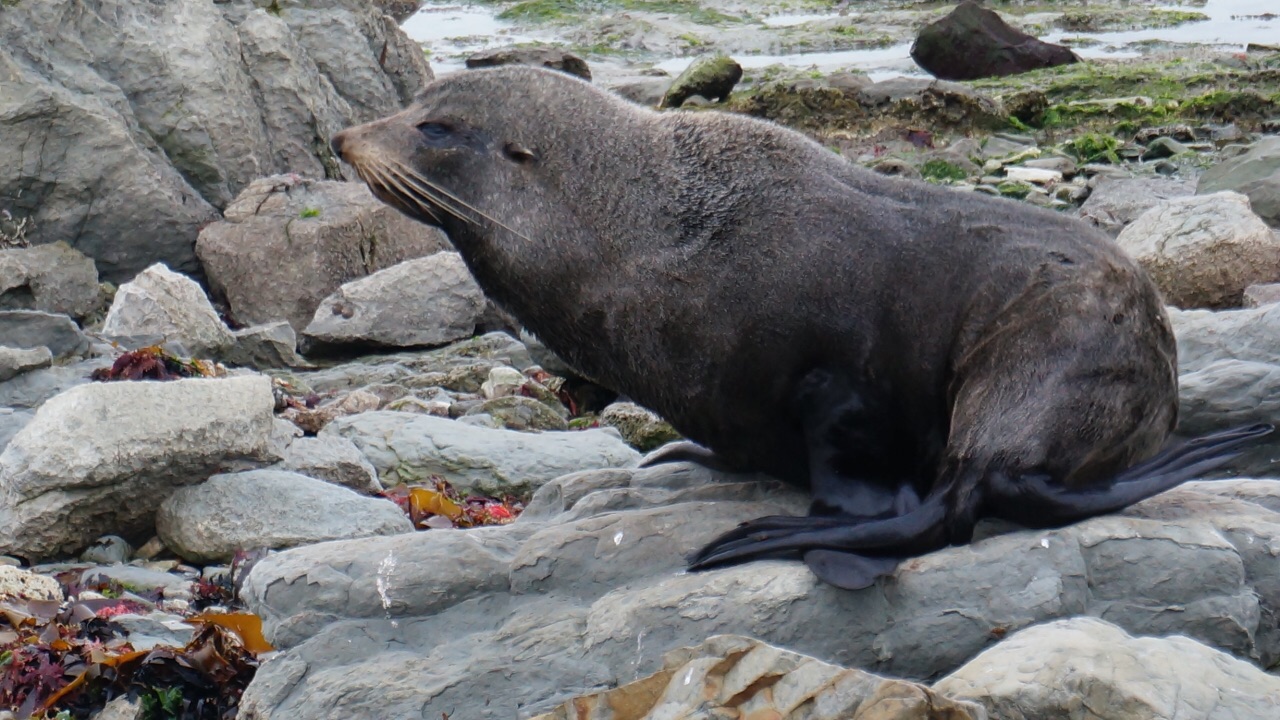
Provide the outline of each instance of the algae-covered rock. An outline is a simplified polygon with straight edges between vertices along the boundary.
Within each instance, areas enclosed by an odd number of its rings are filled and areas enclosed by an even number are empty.
[[[643,452],[648,451],[680,438],[679,433],[668,423],[656,414],[636,404],[627,402],[616,402],[603,409],[599,418],[601,424],[616,428],[631,446]]]
[[[743,71],[741,65],[726,55],[713,55],[702,57],[695,61],[683,72],[674,81],[661,102],[660,108],[678,108],[688,99],[696,95],[711,100],[723,101],[728,99],[733,89],[742,77]]]

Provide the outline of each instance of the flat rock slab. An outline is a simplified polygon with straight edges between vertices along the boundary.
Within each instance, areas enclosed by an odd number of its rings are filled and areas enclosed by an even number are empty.
[[[613,431],[596,429],[581,431],[530,433],[475,427],[444,418],[387,411],[363,413],[335,420],[322,430],[322,436],[331,434],[350,439],[373,465],[385,485],[425,479],[438,474],[460,489],[497,493],[531,490],[554,478],[577,470],[621,467],[633,464],[641,457]]]
[[[105,533],[139,534],[150,530],[155,509],[175,487],[201,482],[218,470],[238,461],[272,461],[270,446],[274,402],[270,380],[262,375],[219,379],[187,379],[169,382],[120,382],[79,385],[46,402],[0,453],[0,551],[32,559],[76,553]]]
[[[1068,718],[1081,717],[1124,718],[1128,720],[1234,720],[1273,718],[1280,707],[1280,678],[1266,673],[1257,667],[1185,637],[1134,638],[1113,624],[1093,618],[1075,618],[1027,628],[984,652],[933,687],[939,693],[980,703],[996,718]]]
[[[759,515],[804,513],[806,496],[755,478],[715,473],[686,464],[578,472],[544,484],[517,523],[471,531],[440,531],[330,543],[282,552],[260,562],[247,579],[245,597],[280,653],[264,664],[246,694],[241,713],[256,720],[330,718],[338,701],[347,715],[432,716],[447,711],[454,720],[537,715],[568,701],[661,672],[665,653],[722,634],[746,635],[828,663],[915,680],[942,677],[1018,630],[1049,620],[1077,616],[1101,617],[1133,634],[1179,634],[1265,668],[1280,659],[1280,565],[1280,515],[1260,499],[1280,494],[1280,481],[1219,481],[1163,494],[1124,512],[1053,531],[1013,531],[990,522],[979,526],[979,541],[909,560],[872,588],[850,593],[822,584],[799,562],[769,561],[701,573],[685,573],[685,557],[713,536]]]
[[[198,563],[229,562],[237,551],[258,548],[281,549],[331,540],[413,532],[413,525],[407,516],[390,500],[366,497],[332,484],[287,471],[264,469],[214,476],[199,485],[178,489],[161,504],[156,519],[157,531],[164,544],[185,560]]]

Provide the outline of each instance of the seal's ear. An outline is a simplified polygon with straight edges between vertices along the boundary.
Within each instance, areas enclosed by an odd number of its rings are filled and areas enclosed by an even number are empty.
[[[537,161],[537,155],[533,151],[518,143],[514,142],[509,142],[503,146],[503,153],[511,160],[520,164],[529,164]]]

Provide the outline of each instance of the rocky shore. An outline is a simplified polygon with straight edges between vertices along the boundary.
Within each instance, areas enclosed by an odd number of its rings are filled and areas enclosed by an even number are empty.
[[[689,575],[685,556],[748,517],[806,512],[807,497],[766,477],[725,474],[682,463],[639,468],[642,456],[679,436],[661,418],[580,377],[483,296],[445,236],[382,205],[327,148],[334,131],[400,108],[434,73],[409,35],[420,3],[7,0],[0,3],[0,611],[0,718],[439,718],[700,717],[1270,719],[1280,699],[1280,439],[1250,450],[1225,471],[1110,515],[1047,533],[985,522],[975,542],[911,560],[873,587],[852,593],[819,584],[802,564],[776,561]],[[959,82],[855,68],[812,69],[751,59],[768,54],[898,47],[955,7],[883,2],[838,7],[726,2],[624,2],[595,6],[534,1],[476,6],[547,42],[439,59],[438,69],[524,61],[584,76],[646,106],[749,113],[798,128],[854,162],[875,170],[1050,208],[1101,228],[1146,267],[1163,292],[1178,341],[1182,436],[1280,417],[1280,49],[1152,46],[1133,58],[1096,58],[1078,37],[1214,22],[1216,8],[996,6],[1009,27],[1071,48],[1056,66]]]

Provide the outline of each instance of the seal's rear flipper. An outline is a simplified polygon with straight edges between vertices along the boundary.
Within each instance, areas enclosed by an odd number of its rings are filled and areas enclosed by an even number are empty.
[[[1011,478],[998,474],[989,475],[988,482],[989,508],[993,515],[1030,527],[1054,527],[1119,510],[1193,479],[1224,464],[1242,452],[1242,446],[1273,431],[1271,424],[1257,424],[1211,434],[1166,448],[1155,456],[1124,471],[1106,484],[1089,489],[1070,489],[1051,483],[1047,476],[1037,475]]]
[[[896,557],[871,557],[823,549],[806,551],[802,557],[809,569],[821,580],[836,587],[848,590],[856,590],[871,586],[877,578],[892,573],[901,560]]]

